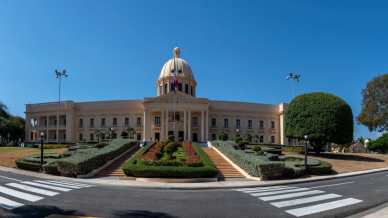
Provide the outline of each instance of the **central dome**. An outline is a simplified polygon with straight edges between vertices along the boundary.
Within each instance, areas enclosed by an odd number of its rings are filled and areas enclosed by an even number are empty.
[[[159,96],[166,95],[171,92],[179,92],[196,97],[196,82],[194,78],[193,73],[189,64],[185,60],[180,58],[180,49],[176,47],[173,50],[173,57],[164,64],[160,73],[159,79],[157,81],[157,95]]]
[[[193,72],[192,72],[191,68],[186,60],[180,58],[180,49],[177,47],[173,49],[173,58],[170,59],[164,64],[160,73],[159,79],[175,76],[179,77],[183,77],[189,79],[194,80]]]

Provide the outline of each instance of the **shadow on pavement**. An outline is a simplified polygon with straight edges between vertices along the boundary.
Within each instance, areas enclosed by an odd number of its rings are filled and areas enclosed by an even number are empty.
[[[383,162],[385,161],[377,158],[363,156],[350,154],[331,153],[322,153],[320,154],[308,154],[311,156],[315,157],[319,157],[336,160],[348,160],[355,161],[372,162]]]
[[[155,212],[140,210],[130,210],[126,211],[120,211],[114,212],[114,217],[122,218],[126,217],[131,218],[176,218],[178,217],[174,216],[164,213],[159,212]]]
[[[5,217],[35,218],[39,218],[46,217],[52,215],[70,215],[77,216],[81,216],[85,215],[81,213],[74,210],[64,210],[60,208],[55,206],[41,205],[27,205],[14,209],[9,212],[9,217],[8,215]]]

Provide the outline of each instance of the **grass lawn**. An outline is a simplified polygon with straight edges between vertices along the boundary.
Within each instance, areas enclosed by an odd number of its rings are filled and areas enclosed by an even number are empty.
[[[15,160],[28,156],[34,155],[36,154],[40,154],[40,149],[38,148],[31,148],[11,147],[0,147],[0,166],[11,167],[16,168],[16,165]],[[65,152],[68,148],[61,148],[57,149],[45,149],[44,152],[47,153],[57,153],[61,154]]]

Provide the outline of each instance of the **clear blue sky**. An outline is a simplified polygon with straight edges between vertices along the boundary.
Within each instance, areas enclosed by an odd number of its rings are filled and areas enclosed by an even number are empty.
[[[292,97],[292,84],[284,79],[289,72],[300,72],[303,78],[296,90],[297,94],[315,91],[331,92],[345,99],[351,106],[355,116],[360,112],[361,92],[367,81],[388,70],[388,12],[388,3],[373,1],[340,1],[336,0],[314,1],[185,1],[80,1],[76,0],[36,1],[3,0],[0,4],[0,100],[9,106],[11,113],[23,116],[26,103],[57,101],[57,84],[53,70],[66,68],[71,76],[64,82],[63,98],[78,101],[86,101],[112,99],[141,99],[145,97],[155,96],[155,83],[163,63],[170,58],[172,47],[179,46],[182,50],[182,57],[188,60],[194,70],[198,85],[198,95],[206,98],[270,103],[288,102]],[[376,136],[361,126],[356,126],[355,135]]]

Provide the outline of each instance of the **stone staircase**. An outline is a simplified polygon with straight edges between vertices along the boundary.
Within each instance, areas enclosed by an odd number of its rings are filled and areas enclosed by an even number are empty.
[[[100,172],[97,176],[98,177],[118,177],[125,178],[126,176],[121,168],[122,168],[122,165],[138,150],[136,149],[135,149],[131,152],[129,152],[118,159],[109,166]]]
[[[221,178],[219,179],[234,179],[245,178],[243,175],[228,162],[220,155],[213,149],[211,148],[205,147],[207,148],[203,148],[203,149],[205,152],[213,162],[220,173],[219,177]]]

